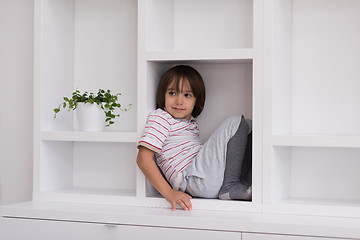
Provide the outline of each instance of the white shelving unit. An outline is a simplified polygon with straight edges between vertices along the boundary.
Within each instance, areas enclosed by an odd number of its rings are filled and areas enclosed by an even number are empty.
[[[169,218],[174,217],[175,221],[169,228],[190,229],[195,224],[200,229],[241,232],[244,237],[251,239],[247,233],[265,233],[297,235],[331,237],[358,237],[358,222],[360,218],[360,110],[360,80],[360,0],[106,0],[35,0],[34,173],[34,202],[5,208],[5,216],[73,221],[86,221],[82,214],[94,222],[113,222],[127,225],[165,227]],[[155,109],[155,95],[158,82],[163,72],[177,64],[188,64],[196,68],[204,78],[207,90],[206,108],[198,119],[202,141],[206,140],[216,127],[229,115],[240,114],[253,119],[252,201],[223,201],[215,199],[192,199],[194,213],[181,211],[163,213],[169,205],[150,185],[136,165],[137,141],[141,135],[149,112]],[[62,112],[53,120],[53,109],[76,88],[92,91],[102,88],[121,92],[121,104],[133,104],[131,111],[122,114],[117,124],[102,133],[79,132],[72,113]],[[152,213],[144,223],[141,218],[143,209]],[[107,215],[120,209],[125,210],[124,214]],[[153,223],[153,215],[158,215],[161,221]],[[82,204],[87,204],[80,212],[75,208]],[[291,216],[292,222],[287,224],[288,214],[299,214]],[[219,215],[228,219],[220,224]],[[341,219],[344,223],[337,227],[336,222]],[[124,205],[148,208],[133,208]]]
[[[35,0],[35,104],[34,151],[34,201],[51,201],[169,207],[168,203],[149,184],[136,166],[137,140],[141,135],[149,112],[155,109],[155,95],[158,81],[163,72],[175,64],[188,64],[196,68],[203,76],[207,89],[207,98],[204,112],[198,119],[201,130],[201,137],[204,142],[216,127],[229,115],[242,114],[253,120],[254,130],[253,181],[254,196],[252,202],[193,199],[195,207],[201,209],[238,210],[261,212],[262,158],[261,154],[262,118],[261,83],[262,25],[262,0],[195,1],[185,0],[109,1],[89,0]],[[120,121],[103,133],[79,132],[74,114],[63,111],[53,120],[53,110],[61,101],[63,96],[69,96],[75,88],[88,91],[96,91],[100,88],[121,92],[121,103],[125,105],[133,103],[131,111],[121,113]]]
[[[266,91],[264,95],[264,150],[263,162],[264,166],[264,211],[269,212],[295,213],[317,215],[360,217],[360,176],[357,170],[360,166],[360,124],[360,112],[359,108],[360,96],[357,91],[360,87],[359,75],[360,51],[359,17],[360,1],[284,0],[273,0],[265,3],[265,42],[264,87]]]
[[[34,233],[33,226],[42,229],[50,225],[59,229],[70,229],[69,236],[79,232],[81,222],[85,222],[88,228],[98,227],[101,236],[115,234],[108,231],[108,227],[121,226],[128,234],[166,231],[187,234],[196,229],[201,236],[210,236],[211,231],[242,239],[305,239],[346,238],[359,239],[360,203],[360,110],[360,80],[360,0],[104,0],[35,0],[35,18],[34,153],[34,172],[33,201],[1,208],[4,224],[16,227],[20,223],[27,227],[27,233]],[[202,141],[206,140],[216,127],[229,115],[240,114],[253,119],[252,201],[225,201],[214,199],[192,199],[194,211],[170,211],[168,202],[156,192],[136,166],[137,142],[142,133],[149,112],[155,109],[155,97],[158,81],[163,72],[177,64],[188,64],[196,68],[204,78],[207,90],[206,108],[198,119]],[[103,88],[122,93],[120,100],[123,105],[133,104],[132,110],[123,113],[115,125],[103,132],[79,132],[72,112],[62,112],[53,121],[53,109],[76,88],[94,91]]]

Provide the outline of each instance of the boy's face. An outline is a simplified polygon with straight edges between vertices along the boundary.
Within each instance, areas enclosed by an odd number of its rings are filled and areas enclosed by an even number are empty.
[[[195,104],[196,100],[195,96],[193,94],[189,84],[187,80],[181,79],[180,82],[180,92],[177,92],[175,83],[169,84],[168,88],[165,94],[165,107],[168,113],[169,113],[175,118],[184,118],[188,120],[190,120]]]

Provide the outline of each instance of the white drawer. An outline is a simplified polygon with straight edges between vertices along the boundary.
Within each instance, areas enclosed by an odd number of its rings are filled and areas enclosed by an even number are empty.
[[[287,235],[267,234],[261,234],[247,233],[243,233],[242,236],[242,240],[344,240],[346,239],[338,238],[326,238],[321,237],[301,236]]]
[[[40,220],[13,218],[2,218],[0,221],[0,227],[1,239],[8,240],[38,239],[65,240],[98,240],[102,239],[106,240],[125,239],[142,239],[153,240],[170,239],[174,240],[193,239],[198,239],[217,240],[225,237],[228,240],[241,240],[241,232],[230,232],[188,229],[166,228],[153,227],[131,226],[94,223]]]

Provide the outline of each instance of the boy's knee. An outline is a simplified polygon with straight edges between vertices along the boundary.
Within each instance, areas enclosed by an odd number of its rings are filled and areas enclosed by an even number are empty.
[[[227,118],[225,121],[233,122],[237,123],[235,122],[240,122],[241,121],[242,115],[232,115],[228,117]]]
[[[242,118],[242,115],[232,115],[228,117],[227,117],[223,123],[224,125],[229,126],[239,126]]]
[[[203,180],[199,179],[192,179],[190,184],[188,181],[188,185],[186,189],[186,192],[195,197],[206,198],[218,198],[218,194],[221,187],[217,181],[211,181],[211,183],[207,183]]]
[[[224,122],[225,125],[229,126],[233,125],[239,127],[242,119],[243,115],[231,115],[233,116],[229,116]],[[245,120],[249,128],[249,132],[248,133],[252,132],[252,120],[247,118],[246,119],[244,115],[244,120]]]

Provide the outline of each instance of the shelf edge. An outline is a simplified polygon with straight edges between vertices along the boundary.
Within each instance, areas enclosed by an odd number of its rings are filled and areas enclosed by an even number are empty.
[[[298,135],[290,136],[292,135],[276,135],[272,137],[272,146],[292,146],[297,147],[295,146],[304,147],[332,147],[353,148],[360,148],[360,136],[318,136],[306,135],[302,136]]]
[[[72,141],[95,142],[114,142],[133,143],[137,143],[137,132],[91,132],[69,131],[42,131],[40,134],[40,139],[44,141]]]
[[[212,50],[200,50],[168,51],[167,50],[161,51],[147,51],[146,57],[148,61],[186,61],[184,60],[191,61],[212,61],[216,60],[223,61],[249,61],[253,59],[253,48],[245,48],[243,49],[234,49]]]

